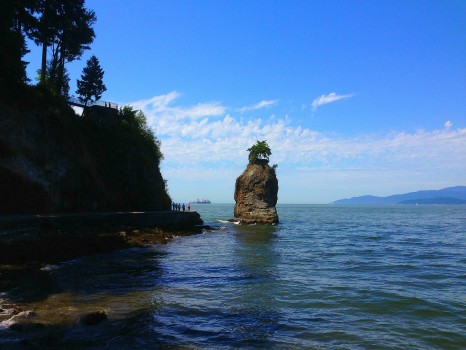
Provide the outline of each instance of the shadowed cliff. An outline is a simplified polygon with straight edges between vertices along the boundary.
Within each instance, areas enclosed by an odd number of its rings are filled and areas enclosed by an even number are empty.
[[[104,122],[92,116],[84,117],[78,116],[66,103],[62,97],[51,94],[44,89],[30,87],[22,96],[6,101],[0,101],[0,213],[29,213],[128,210],[169,210],[171,201],[159,169],[159,163],[162,158],[159,141],[147,126],[144,115],[127,107],[119,111],[114,121]]]

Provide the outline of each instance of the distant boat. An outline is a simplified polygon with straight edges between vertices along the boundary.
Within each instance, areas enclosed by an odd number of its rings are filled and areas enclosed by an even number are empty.
[[[196,200],[191,202],[191,203],[196,204],[211,204],[211,201],[207,199],[196,199]]]

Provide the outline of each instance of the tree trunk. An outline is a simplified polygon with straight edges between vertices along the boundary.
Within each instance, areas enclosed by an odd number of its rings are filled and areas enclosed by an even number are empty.
[[[48,5],[47,1],[44,1],[42,10],[43,14],[39,24],[41,28],[42,32],[41,34],[42,38],[42,56],[41,69],[40,82],[41,84],[45,84],[46,74],[46,67],[48,36],[47,22],[48,18]]]
[[[42,58],[41,71],[40,80],[41,84],[45,84],[46,65],[47,48],[47,44],[46,39],[42,42]]]

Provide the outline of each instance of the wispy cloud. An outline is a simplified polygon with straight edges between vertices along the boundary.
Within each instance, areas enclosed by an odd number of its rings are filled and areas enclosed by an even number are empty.
[[[316,111],[319,106],[326,104],[332,103],[340,100],[349,98],[354,96],[354,94],[338,95],[334,92],[333,92],[326,95],[322,95],[319,97],[313,100],[312,105],[312,111]]]
[[[429,164],[445,165],[452,161],[463,161],[466,165],[466,129],[453,129],[449,123],[446,128],[431,131],[419,130],[415,132],[392,132],[383,134],[346,137],[342,135],[328,134],[300,126],[293,126],[289,117],[244,120],[238,116],[228,113],[221,103],[203,103],[189,107],[173,106],[175,98],[171,93],[164,96],[158,96],[142,102],[138,101],[132,104],[136,108],[141,108],[145,112],[149,122],[162,142],[163,151],[167,155],[167,159],[193,161],[228,161],[241,162],[247,158],[246,149],[258,139],[267,139],[274,153],[272,157],[278,161],[296,164],[318,163],[325,165],[343,163],[347,166],[365,162],[401,165],[405,161]]]
[[[175,120],[190,119],[196,119],[208,116],[219,116],[224,114],[226,110],[225,106],[218,102],[202,103],[192,106],[171,106],[172,102],[181,96],[178,92],[174,91],[164,95],[155,96],[149,99],[141,100],[130,103],[134,109],[140,109],[147,113],[161,117],[168,118]]]
[[[272,106],[278,103],[278,100],[263,100],[253,105],[247,106],[242,107],[237,110],[242,113],[244,112],[256,110]]]
[[[273,153],[270,161],[278,163],[282,183],[297,191],[292,195],[305,197],[302,189],[312,190],[314,184],[318,184],[329,193],[339,188],[345,194],[345,187],[354,188],[355,181],[366,188],[368,193],[378,194],[374,190],[380,187],[381,179],[385,179],[396,191],[425,189],[433,181],[441,186],[453,183],[459,184],[466,182],[466,129],[454,129],[449,122],[437,130],[406,132],[402,131],[378,134],[351,136],[324,133],[297,125],[288,116],[262,119],[243,119],[240,114],[228,113],[221,103],[203,103],[189,107],[177,106],[176,101],[177,95],[172,93],[131,104],[136,108],[141,108],[147,116],[149,124],[162,142],[162,151],[165,157],[162,167],[171,188],[189,190],[184,183],[191,183],[197,173],[200,177],[192,186],[204,186],[201,174],[205,169],[222,169],[222,175],[211,176],[206,172],[212,187],[218,189],[219,193],[230,190],[224,179],[232,179],[240,174],[247,160],[247,150],[256,140],[267,139]],[[327,195],[322,191],[322,199]]]

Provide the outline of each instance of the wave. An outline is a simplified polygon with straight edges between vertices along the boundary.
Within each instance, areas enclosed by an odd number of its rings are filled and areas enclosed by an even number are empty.
[[[232,224],[239,225],[240,223],[240,221],[236,221],[220,220],[221,219],[217,220],[218,222],[223,223]]]

